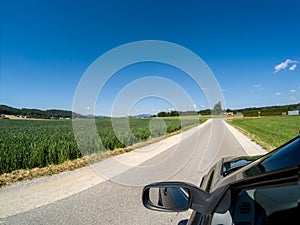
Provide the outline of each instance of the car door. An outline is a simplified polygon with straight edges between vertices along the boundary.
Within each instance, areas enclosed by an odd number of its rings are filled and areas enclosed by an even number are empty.
[[[288,224],[293,222],[291,221],[299,221],[295,223],[297,224],[300,222],[299,217],[300,208],[299,207],[299,192],[300,188],[299,175],[299,167],[294,167],[286,168],[282,170],[262,175],[250,180],[246,180],[232,184],[230,188],[231,194],[231,202],[230,207],[225,213],[213,213],[211,223],[213,225],[221,224],[228,225],[236,224],[234,225],[267,225]]]

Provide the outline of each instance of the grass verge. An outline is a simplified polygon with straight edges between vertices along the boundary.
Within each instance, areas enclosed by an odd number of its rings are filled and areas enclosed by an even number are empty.
[[[270,117],[248,118],[241,118],[231,119],[227,120],[228,122],[250,138],[261,146],[268,151],[272,150],[288,141],[298,135],[300,130],[300,116],[268,116]]]

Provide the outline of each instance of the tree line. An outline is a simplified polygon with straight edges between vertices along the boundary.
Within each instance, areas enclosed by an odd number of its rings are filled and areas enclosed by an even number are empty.
[[[63,110],[52,109],[48,110],[30,109],[23,108],[19,109],[15,108],[5,105],[0,105],[0,114],[12,115],[17,116],[31,118],[51,119],[52,118],[56,119],[63,118],[72,118],[72,116],[81,117],[83,116],[81,114],[75,113],[71,111]]]
[[[191,115],[195,115],[196,113],[200,115],[219,115],[226,112],[226,113],[241,114],[242,114],[247,117],[258,116],[258,115],[263,116],[279,115],[286,114],[290,111],[296,110],[300,110],[300,104],[293,104],[277,106],[254,107],[250,107],[241,109],[226,109],[226,110],[222,108],[221,102],[217,102],[212,109],[206,109],[195,112],[196,111],[184,112],[175,111],[167,112],[160,112],[155,116],[161,117],[174,116]]]
[[[226,112],[230,112],[234,114],[240,113],[247,117],[256,116],[281,115],[289,111],[296,110],[300,110],[300,104],[293,104],[277,106],[256,107],[252,107],[241,109],[226,109],[226,110],[222,108],[221,102],[217,102],[212,109],[206,109],[198,111],[183,111],[185,112],[175,110],[167,112],[164,111],[152,116],[157,117],[165,117],[197,115],[197,114],[202,115],[219,115]],[[51,110],[29,109],[23,108],[19,109],[15,108],[5,105],[0,105],[0,114],[20,116],[30,118],[54,119],[65,118],[70,118],[74,117],[80,118],[84,118],[85,116],[79,114],[71,111],[65,110],[49,109]]]

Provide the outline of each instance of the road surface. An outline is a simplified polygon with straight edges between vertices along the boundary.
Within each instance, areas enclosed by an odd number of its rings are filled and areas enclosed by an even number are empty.
[[[176,224],[182,219],[188,218],[191,212],[177,213],[164,213],[147,210],[142,206],[141,197],[143,186],[152,182],[167,180],[176,180],[188,182],[198,185],[202,177],[214,162],[224,156],[241,155],[255,155],[264,153],[263,149],[252,142],[246,137],[230,126],[222,119],[212,119],[201,125],[185,132],[126,154],[121,155],[90,166],[73,171],[20,183],[0,189],[0,224],[19,225],[56,224],[89,225],[122,224],[141,225]]]

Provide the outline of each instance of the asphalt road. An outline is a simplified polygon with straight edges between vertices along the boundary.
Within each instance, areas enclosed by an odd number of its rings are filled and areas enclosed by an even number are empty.
[[[141,197],[143,185],[153,182],[167,180],[176,180],[188,182],[198,185],[203,175],[215,161],[224,156],[234,155],[261,154],[263,150],[227,124],[221,119],[213,119],[204,124],[178,135],[127,154],[122,155],[88,167],[54,176],[20,183],[0,190],[0,224],[28,225],[55,224],[86,225],[99,224],[130,224],[139,225],[176,224],[182,219],[188,218],[191,212],[177,213],[164,213],[147,210],[142,206]]]

